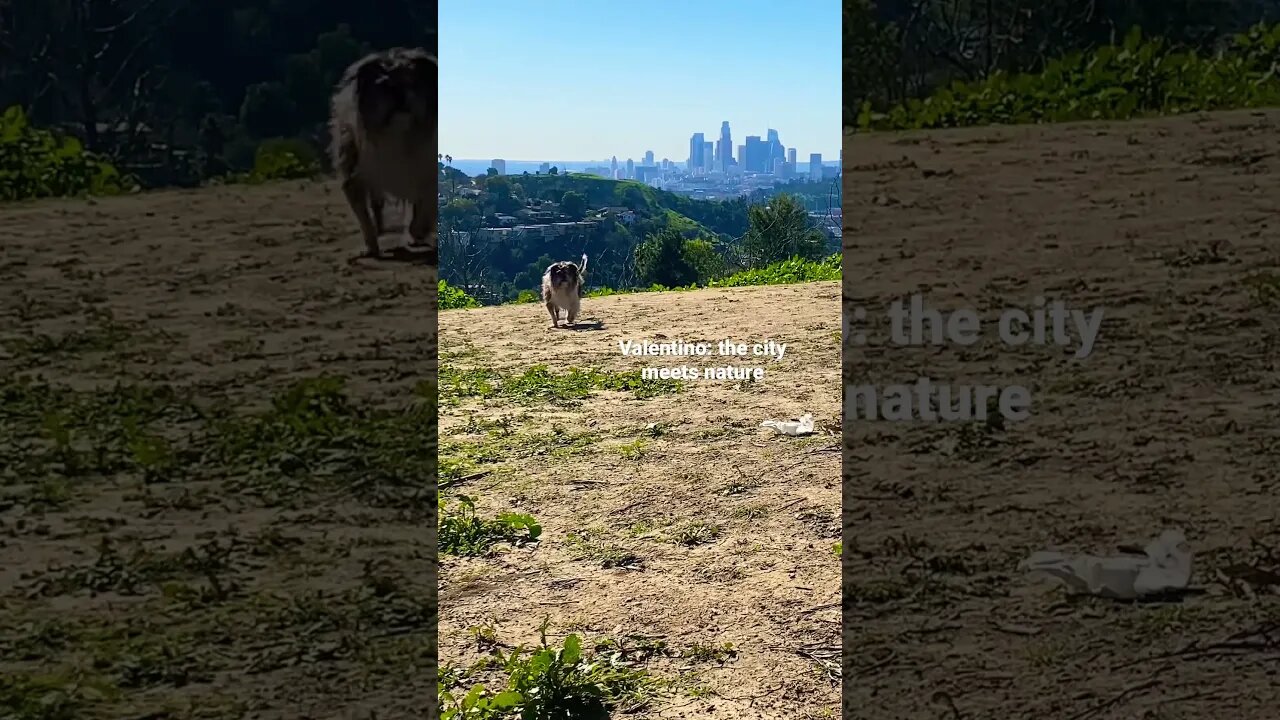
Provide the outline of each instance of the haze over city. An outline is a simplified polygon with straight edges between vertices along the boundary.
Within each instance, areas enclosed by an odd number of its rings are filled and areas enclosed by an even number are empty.
[[[768,138],[771,130],[779,137],[783,163],[792,149],[805,170],[813,153],[834,164],[841,146],[840,5],[834,0],[810,0],[784,6],[762,0],[709,0],[689,5],[666,2],[612,2],[589,7],[567,0],[531,4],[514,0],[494,0],[482,4],[447,0],[440,6],[440,147],[464,173],[478,171],[469,165],[503,159],[508,173],[533,172],[544,162],[577,172],[603,161],[661,166],[664,157],[688,171],[700,169],[692,135],[699,132],[712,146],[712,170],[755,167],[758,151],[772,163],[778,152],[752,145],[748,164],[738,157],[750,137]],[[716,147],[726,120],[732,129],[731,164]]]

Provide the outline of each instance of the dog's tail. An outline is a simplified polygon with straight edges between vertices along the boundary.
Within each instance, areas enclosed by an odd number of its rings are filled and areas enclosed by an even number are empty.
[[[587,270],[588,256],[584,253],[582,256],[582,262],[580,270],[580,274],[585,277]]]

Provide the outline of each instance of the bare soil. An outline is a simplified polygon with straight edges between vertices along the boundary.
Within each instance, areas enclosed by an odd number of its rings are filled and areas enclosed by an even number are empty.
[[[0,398],[0,715],[17,720],[91,718],[423,718],[434,699],[435,610],[432,602],[434,495],[425,483],[435,430],[425,416],[402,416],[399,411],[421,401],[413,389],[433,369],[435,283],[425,267],[399,263],[347,263],[362,244],[340,194],[331,183],[283,183],[0,206]],[[351,408],[322,393],[308,406],[271,408],[272,396],[325,375],[343,375]],[[372,433],[404,432],[400,476],[390,471]],[[228,414],[204,417],[220,405]]]
[[[885,718],[1274,718],[1280,705],[1277,492],[1280,475],[1276,307],[1280,257],[1280,112],[1268,110],[1132,122],[845,136],[844,315],[866,308],[866,344],[845,346],[845,386],[911,384],[921,375],[937,382],[1024,385],[1034,393],[1030,419],[1000,428],[980,423],[873,422],[846,417],[844,481],[844,717]],[[1068,596],[1061,585],[1026,577],[1018,562],[1043,548],[1114,555],[1120,544],[1142,544],[1169,527],[1183,528],[1194,553],[1192,594],[1140,603]],[[1072,359],[1073,347],[1003,347],[994,322],[1005,307],[1029,308],[1040,295],[1105,312],[1100,339],[1089,358]],[[984,322],[983,340],[974,346],[900,347],[890,343],[886,307],[919,292],[938,310],[977,309]]]

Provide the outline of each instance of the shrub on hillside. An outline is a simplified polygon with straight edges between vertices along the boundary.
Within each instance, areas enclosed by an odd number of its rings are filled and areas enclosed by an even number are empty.
[[[314,149],[303,140],[288,138],[277,138],[264,141],[256,148],[251,176],[254,181],[264,181],[308,178],[317,175],[321,170],[319,159]]]
[[[78,139],[32,126],[21,107],[13,106],[0,115],[0,201],[8,201],[87,194],[106,195],[129,191],[137,187],[134,181],[121,175],[114,166],[86,150]]]
[[[460,288],[449,285],[447,281],[439,280],[438,285],[439,310],[476,308],[480,306],[479,302]]]
[[[869,101],[862,106],[857,119],[860,130],[901,130],[1085,120],[1120,120],[1145,116],[1276,105],[1280,103],[1280,26],[1257,25],[1247,33],[1236,36],[1225,50],[1211,57],[1176,49],[1160,38],[1144,39],[1139,28],[1134,28],[1121,45],[1111,45],[1053,60],[1040,73],[1011,75],[999,72],[974,83],[958,82],[923,100],[912,100],[883,114],[872,113]]]
[[[709,287],[731,287],[786,284],[837,280],[841,280],[841,255],[836,253],[818,262],[795,257],[768,266],[764,268],[747,270],[717,281],[710,283]]]

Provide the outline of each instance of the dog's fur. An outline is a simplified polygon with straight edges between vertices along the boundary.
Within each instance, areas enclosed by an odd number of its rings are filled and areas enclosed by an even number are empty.
[[[588,260],[587,255],[583,254],[581,267],[569,261],[556,262],[549,266],[544,273],[542,281],[542,297],[553,322],[553,327],[558,327],[560,310],[565,310],[567,315],[567,325],[574,325],[580,310],[580,305]]]
[[[360,227],[369,257],[381,255],[378,238],[384,230],[383,211],[388,196],[400,199],[413,208],[408,230],[414,244],[427,247],[428,265],[438,265],[436,230],[437,196],[438,65],[435,57],[421,48],[394,48],[368,55],[347,67],[332,97],[330,123],[332,162],[342,183],[343,191]]]

